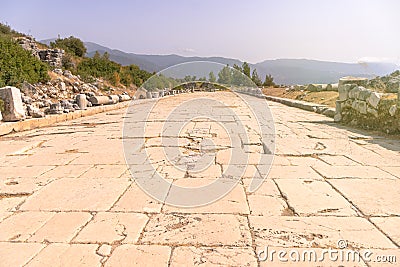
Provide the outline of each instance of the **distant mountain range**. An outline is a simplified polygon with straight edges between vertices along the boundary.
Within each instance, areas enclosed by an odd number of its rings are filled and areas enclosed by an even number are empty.
[[[254,64],[250,64],[251,69],[256,68],[259,75],[263,80],[266,74],[271,74],[274,78],[275,82],[281,84],[289,84],[328,83],[334,83],[338,82],[339,78],[345,76],[357,76],[370,78],[376,76],[381,76],[386,75],[400,68],[400,66],[393,63],[374,62],[362,63],[346,63],[322,61],[303,59],[278,59],[274,60],[267,60]],[[92,42],[84,42],[87,49],[87,56],[92,57],[97,50],[100,53],[109,52],[110,59],[123,65],[127,65],[134,64],[150,72],[157,72],[174,65],[181,63],[196,61],[210,61],[232,66],[235,64],[242,65],[242,61],[236,59],[220,57],[187,57],[173,54],[169,55],[150,55],[129,53],[114,49],[109,48]],[[203,69],[192,75],[199,77],[208,77],[209,70]],[[40,42],[48,44],[55,39],[47,39]],[[220,70],[217,68],[212,70],[216,73]]]

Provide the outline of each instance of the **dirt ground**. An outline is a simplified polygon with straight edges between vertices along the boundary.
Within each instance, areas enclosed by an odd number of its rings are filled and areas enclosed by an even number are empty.
[[[339,96],[338,92],[330,91],[317,92],[299,91],[287,91],[287,88],[264,88],[262,92],[266,95],[285,98],[301,100],[314,103],[323,104],[327,105],[331,107],[335,107],[335,102]]]

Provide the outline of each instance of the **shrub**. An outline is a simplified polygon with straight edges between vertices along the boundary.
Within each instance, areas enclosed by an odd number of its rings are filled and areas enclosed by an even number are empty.
[[[23,82],[26,81],[30,83],[34,83],[42,81],[47,81],[49,78],[47,71],[48,71],[48,66],[35,57],[28,51],[25,50],[10,38],[2,35],[0,35],[0,86],[2,87],[7,85],[12,86],[17,86]]]

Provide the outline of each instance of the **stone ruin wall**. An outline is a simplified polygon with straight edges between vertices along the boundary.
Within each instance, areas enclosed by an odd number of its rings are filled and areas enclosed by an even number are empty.
[[[31,51],[32,54],[36,57],[42,61],[47,63],[52,67],[57,68],[61,68],[62,66],[62,61],[64,54],[64,50],[60,49],[42,49],[38,48],[36,41],[31,37],[20,37],[16,38],[16,40],[19,45],[26,50]]]
[[[334,118],[336,122],[341,122],[345,124],[356,125],[366,129],[379,130],[389,134],[400,133],[400,93],[398,88],[397,94],[388,94],[376,92],[370,89],[365,88],[369,81],[365,78],[343,77],[345,78],[340,79],[338,88],[339,96],[338,100],[336,102],[336,113]]]

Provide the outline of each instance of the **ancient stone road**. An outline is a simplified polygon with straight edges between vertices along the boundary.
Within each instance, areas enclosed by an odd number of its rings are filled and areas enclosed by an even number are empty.
[[[116,266],[167,266],[215,265],[248,266],[283,264],[275,258],[273,262],[259,262],[255,254],[267,246],[271,249],[312,248],[318,251],[328,248],[338,248],[338,240],[345,240],[348,248],[356,250],[371,249],[375,255],[396,255],[399,262],[400,228],[400,140],[381,136],[335,124],[328,117],[270,102],[270,106],[275,119],[276,137],[276,154],[269,177],[255,193],[248,192],[248,187],[254,174],[257,170],[251,161],[239,184],[224,198],[207,206],[190,209],[170,206],[152,199],[136,185],[125,163],[122,141],[123,119],[126,109],[79,119],[50,127],[0,137],[0,266]],[[150,138],[146,138],[146,148],[157,171],[174,184],[185,186],[196,186],[220,176],[229,161],[224,149],[216,152],[215,164],[199,175],[188,175],[167,164],[163,161],[157,136],[159,124],[157,118],[181,100],[198,97],[199,93],[164,98],[159,102],[148,129]],[[206,122],[189,123],[184,130],[190,134],[211,136],[222,147],[226,139],[223,132]],[[237,99],[227,92],[201,93],[210,97],[228,99],[237,104]],[[344,262],[344,266],[382,266],[382,263]],[[340,265],[329,261],[322,263],[291,263],[295,266]],[[260,151],[258,146],[249,146],[247,151],[256,156]],[[251,121],[245,120],[250,132],[255,129]],[[139,113],[144,103],[136,106]]]

